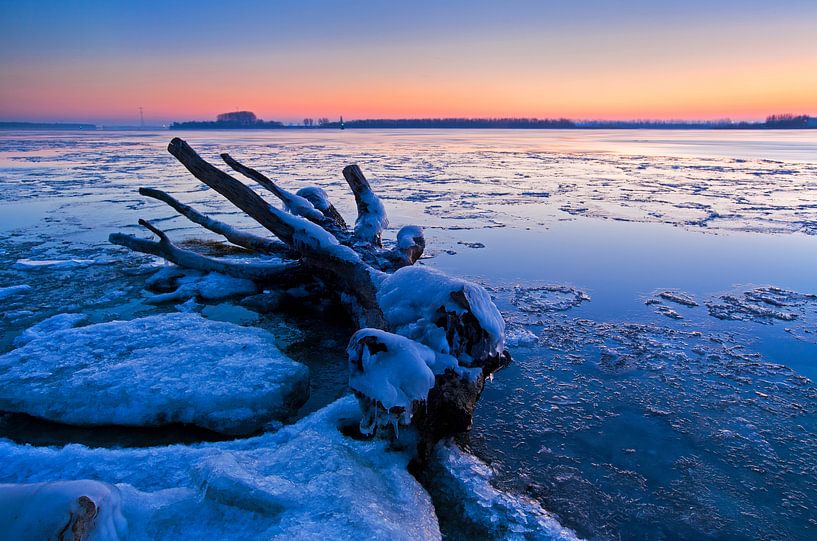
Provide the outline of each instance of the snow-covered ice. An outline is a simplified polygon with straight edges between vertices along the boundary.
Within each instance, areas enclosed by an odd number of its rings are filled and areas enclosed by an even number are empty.
[[[122,504],[120,490],[113,485],[91,480],[74,480],[70,481],[56,481],[48,483],[0,484],[0,530],[4,539],[15,540],[35,539],[42,540],[70,540],[116,541],[127,538],[127,522],[122,514]]]
[[[46,503],[59,515],[83,487],[53,483],[66,480],[98,480],[107,484],[84,481],[90,490],[118,491],[121,499],[119,507],[129,540],[221,539],[226,540],[266,539],[281,540],[369,539],[378,540],[433,540],[442,537],[430,496],[407,470],[410,455],[390,449],[384,440],[359,441],[342,435],[340,427],[358,423],[361,414],[355,398],[347,396],[291,426],[254,438],[219,443],[134,449],[94,449],[74,444],[59,448],[30,447],[0,440],[0,483],[46,483]],[[107,531],[121,532],[122,520],[116,520],[117,529]],[[113,535],[100,539],[118,539]]]
[[[88,315],[75,313],[56,314],[44,320],[23,331],[14,341],[14,345],[18,347],[22,346],[35,339],[43,337],[56,331],[75,327],[88,319]]]
[[[159,315],[128,321],[116,321],[44,334],[0,357],[0,409],[77,425],[158,425],[177,422],[193,424],[223,433],[244,434],[260,430],[270,421],[285,418],[304,402],[308,395],[308,368],[284,356],[276,347],[272,335],[263,330],[207,320],[198,315],[177,313]]]
[[[452,525],[459,535],[458,539],[486,539],[516,541],[528,540],[545,541],[574,541],[578,539],[573,531],[564,527],[535,500],[519,495],[513,495],[497,490],[491,483],[493,473],[490,467],[473,456],[463,451],[452,441],[441,441],[435,447],[432,466],[426,474],[441,520],[449,520],[457,524]]]

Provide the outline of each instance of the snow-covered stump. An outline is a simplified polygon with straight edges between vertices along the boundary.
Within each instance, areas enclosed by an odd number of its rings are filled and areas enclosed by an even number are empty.
[[[292,193],[258,171],[240,163],[227,154],[220,156],[232,169],[263,186],[283,203],[283,210],[267,203],[260,195],[235,178],[204,160],[185,141],[174,137],[167,149],[198,179],[219,193],[273,234],[278,240],[247,236],[228,225],[214,221],[155,190],[143,189],[141,193],[162,200],[192,220],[250,251],[284,253],[284,259],[269,263],[259,259],[241,263],[221,261],[176,248],[164,233],[145,221],[139,222],[161,238],[158,243],[119,234],[111,235],[111,241],[137,251],[154,254],[186,267],[269,283],[301,277],[304,282],[322,284],[326,294],[334,296],[363,330],[353,336],[349,346],[350,385],[364,406],[363,432],[397,439],[401,425],[415,424],[421,462],[437,440],[470,429],[472,413],[487,378],[510,359],[504,348],[504,322],[486,290],[475,284],[450,277],[426,267],[414,266],[425,250],[425,239],[420,226],[405,226],[398,232],[396,243],[384,247],[383,232],[389,223],[383,204],[357,165],[346,166],[342,173],[355,197],[357,214],[352,231],[321,189],[308,186]],[[278,241],[286,248],[278,250]]]

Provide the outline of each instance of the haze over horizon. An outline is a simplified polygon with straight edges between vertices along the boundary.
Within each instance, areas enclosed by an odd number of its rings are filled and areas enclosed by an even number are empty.
[[[138,106],[144,107],[146,124],[213,118],[219,113],[239,109],[253,110],[261,119],[297,122],[305,117],[384,118],[454,117],[525,117],[587,119],[714,119],[757,120],[775,112],[817,114],[817,2],[792,0],[771,3],[752,0],[691,1],[669,5],[640,0],[614,2],[584,1],[569,6],[559,2],[511,1],[394,4],[371,1],[237,2],[148,1],[126,5],[99,1],[19,3],[0,0],[0,120],[87,122],[102,124],[138,124]]]

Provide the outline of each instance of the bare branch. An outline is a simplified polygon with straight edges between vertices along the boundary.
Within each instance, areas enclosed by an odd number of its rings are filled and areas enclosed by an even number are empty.
[[[325,228],[334,234],[338,233],[338,223],[313,206],[310,200],[281,188],[270,179],[256,170],[242,164],[224,152],[221,156],[225,163],[237,172],[253,180],[270,191],[283,202],[286,210],[293,214],[307,219]]]
[[[288,245],[293,246],[293,230],[290,224],[273,212],[273,208],[249,187],[202,159],[186,142],[179,138],[173,138],[168,147],[168,151],[175,157],[199,180],[215,190],[271,232]]]
[[[118,233],[109,235],[109,241],[114,244],[123,246],[132,250],[157,256],[180,266],[206,272],[216,272],[239,278],[261,281],[271,281],[278,280],[287,275],[299,272],[301,265],[297,262],[258,262],[244,263],[236,261],[226,261],[201,255],[195,252],[177,247],[170,241],[165,233],[147,221],[139,219],[139,223],[161,238],[158,242]]]
[[[182,203],[164,191],[151,188],[139,188],[139,194],[156,199],[165,203],[194,223],[223,236],[231,243],[255,252],[270,254],[284,254],[291,250],[280,241],[266,238],[239,230],[230,225],[206,216],[188,205]]]

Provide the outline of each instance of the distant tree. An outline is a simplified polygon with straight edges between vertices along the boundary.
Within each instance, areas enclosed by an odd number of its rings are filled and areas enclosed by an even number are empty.
[[[330,121],[328,118],[324,117],[318,119],[318,125],[320,126],[324,126],[330,123]]]
[[[305,118],[303,122],[304,126],[307,127],[312,127],[314,124],[314,120],[310,118]]]

